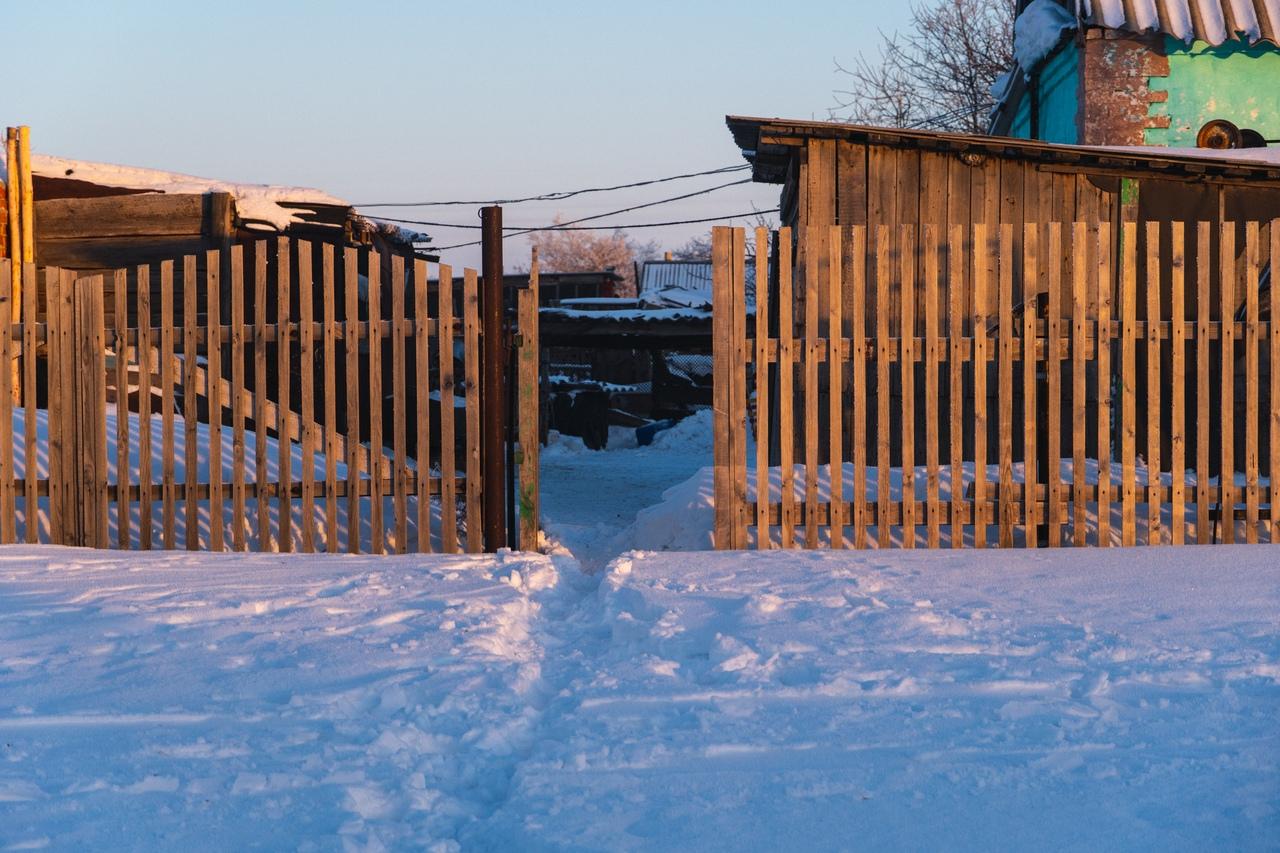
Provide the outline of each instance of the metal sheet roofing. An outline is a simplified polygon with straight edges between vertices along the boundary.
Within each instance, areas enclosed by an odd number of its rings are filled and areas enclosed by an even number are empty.
[[[1077,0],[1077,13],[1088,25],[1139,32],[1161,32],[1188,43],[1194,40],[1200,40],[1216,46],[1232,39],[1240,39],[1251,44],[1261,40],[1280,45],[1276,35],[1280,32],[1280,0]]]
[[[712,301],[712,264],[708,261],[648,261],[643,264],[640,275],[639,298],[646,307],[710,308]],[[748,292],[753,293],[755,267],[748,265],[743,269]]]

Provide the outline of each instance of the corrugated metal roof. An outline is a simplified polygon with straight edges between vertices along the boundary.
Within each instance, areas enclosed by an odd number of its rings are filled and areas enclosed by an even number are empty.
[[[1280,0],[1078,0],[1078,12],[1089,25],[1140,32],[1161,32],[1189,43],[1193,40],[1200,40],[1216,46],[1232,39],[1240,39],[1251,44],[1261,40],[1280,45]]]
[[[643,305],[669,307],[710,308],[712,301],[712,264],[708,261],[647,261],[641,267],[639,297]],[[745,282],[749,294],[754,292],[754,266],[749,264],[744,267]]]

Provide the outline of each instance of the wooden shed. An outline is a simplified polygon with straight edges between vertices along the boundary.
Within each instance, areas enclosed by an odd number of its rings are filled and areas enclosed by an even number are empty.
[[[1171,298],[1169,269],[1163,268],[1151,277],[1146,269],[1148,223],[1157,223],[1158,238],[1167,245],[1171,222],[1186,222],[1190,234],[1199,222],[1215,223],[1210,249],[1210,305],[1198,305],[1194,286],[1186,289],[1185,317],[1196,318],[1198,311],[1220,313],[1219,223],[1236,222],[1235,254],[1245,252],[1244,222],[1262,222],[1260,267],[1269,265],[1269,221],[1280,216],[1280,148],[1228,151],[1114,148],[1058,145],[1028,140],[765,118],[729,117],[727,123],[757,182],[779,184],[781,224],[793,228],[797,300],[804,301],[806,269],[822,271],[829,258],[808,246],[811,227],[865,225],[872,237],[880,226],[888,226],[891,236],[906,225],[920,247],[928,225],[942,235],[945,253],[951,227],[960,226],[962,239],[949,250],[961,253],[960,263],[945,262],[940,311],[945,320],[953,289],[960,289],[965,316],[972,316],[972,226],[984,222],[994,235],[1002,224],[1012,225],[1014,257],[1022,257],[1024,228],[1058,222],[1066,229],[1060,255],[1041,268],[1040,280],[1026,282],[1015,264],[1014,291],[1019,308],[1043,311],[1044,268],[1057,261],[1065,271],[1072,249],[1069,223],[1083,221],[1093,233],[1101,223],[1118,235],[1111,245],[1117,260],[1121,250],[1120,223],[1137,222],[1138,320],[1145,319],[1148,282],[1159,282],[1161,307],[1167,311]],[[900,316],[897,291],[890,289],[890,325],[896,329]],[[1187,243],[1185,268],[1198,269],[1196,240]],[[1120,263],[1111,263],[1113,304],[1119,279]],[[1244,281],[1236,280],[1234,305],[1243,303]],[[868,323],[873,329],[879,305],[867,304]],[[1097,428],[1092,426],[1086,443],[1097,452]],[[970,458],[973,436],[965,436],[966,458]],[[1044,263],[1049,241],[1041,239],[1040,256]],[[825,312],[826,292],[819,292],[820,312]],[[919,323],[925,314],[921,304],[914,314]],[[1145,386],[1138,388],[1138,400],[1146,398]],[[896,378],[889,393],[900,394]],[[1090,400],[1096,393],[1096,382],[1091,381]],[[801,324],[806,312],[793,312]],[[869,282],[876,272],[868,265]]]

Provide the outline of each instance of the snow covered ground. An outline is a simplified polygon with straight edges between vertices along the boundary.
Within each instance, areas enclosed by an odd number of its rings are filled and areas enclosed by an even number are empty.
[[[558,439],[544,455],[544,508],[551,555],[361,557],[107,552],[27,546],[0,548],[0,849],[592,850],[957,849],[1280,849],[1280,561],[1269,546],[1010,551],[694,552],[709,545],[709,421],[686,420],[645,449],[617,434],[604,454]]]
[[[659,550],[670,546],[657,531],[640,531],[634,526],[641,511],[663,503],[665,493],[685,483],[709,477],[712,457],[711,411],[705,410],[683,420],[673,428],[658,433],[650,446],[638,447],[633,429],[612,428],[607,451],[589,451],[578,438],[553,433],[548,447],[543,448],[540,461],[543,524],[549,539],[571,552],[589,572],[599,570],[618,553],[635,548]],[[703,512],[681,526],[683,547],[708,548],[709,540],[688,546],[687,525],[705,524],[709,534],[713,520]],[[668,505],[668,509],[680,512],[683,504]],[[687,502],[688,494],[678,493]]]
[[[17,546],[0,553],[0,849],[281,849],[682,850],[886,848],[1275,849],[1280,829],[1280,566],[1265,545],[1075,551],[629,554],[592,577],[567,558],[535,556],[376,558],[118,553]]]

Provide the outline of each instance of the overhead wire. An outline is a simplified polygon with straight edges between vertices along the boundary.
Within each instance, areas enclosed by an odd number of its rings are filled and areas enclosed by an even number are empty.
[[[362,208],[385,207],[473,206],[494,205],[507,205],[530,202],[545,201],[558,201],[585,194],[615,191],[704,176],[722,174],[740,171],[750,168],[750,164],[737,164],[709,170],[668,176],[608,186],[583,188],[574,190],[551,192],[529,197],[506,199],[393,202],[368,203],[353,205]]]
[[[540,226],[506,226],[503,230],[521,232],[537,230],[546,230],[594,220],[708,194],[726,188],[752,182],[751,179],[743,179],[683,194],[608,212],[585,217],[544,227]],[[483,226],[386,217],[377,217],[386,221],[407,224],[426,225],[436,227],[448,227],[462,229],[479,229]]]
[[[674,220],[650,223],[638,223],[615,225],[583,226],[552,226],[524,229],[520,231],[504,234],[503,239],[534,232],[561,231],[629,230],[712,222],[778,213],[780,208],[765,209],[756,209],[740,213],[692,219]],[[481,245],[482,241],[476,240],[462,243],[430,248],[439,251]],[[460,226],[470,228],[479,226]]]

